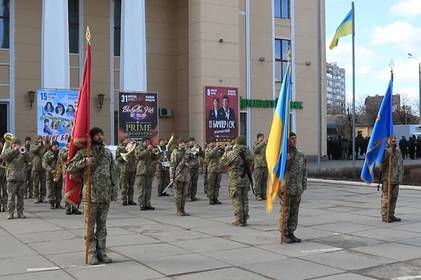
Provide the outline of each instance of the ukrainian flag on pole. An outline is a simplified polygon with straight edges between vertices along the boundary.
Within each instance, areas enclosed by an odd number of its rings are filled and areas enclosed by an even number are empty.
[[[338,45],[339,38],[344,36],[351,35],[353,32],[353,14],[354,14],[352,9],[338,27],[329,47],[329,49],[332,49]]]
[[[370,138],[363,167],[361,171],[361,179],[367,183],[371,183],[373,179],[374,175],[374,170],[375,164],[381,164],[385,150],[387,142],[387,138],[393,135],[393,125],[392,108],[393,85],[393,76],[392,76],[386,93],[384,97],[380,106],[377,118],[375,122],[371,137]]]
[[[269,177],[269,184],[267,188],[267,198],[266,211],[271,212],[273,207],[273,203],[276,199],[280,191],[281,184],[284,183],[287,157],[287,153],[289,128],[289,109],[291,97],[291,86],[290,65],[289,62],[283,79],[279,96],[270,131],[266,151],[266,155]]]

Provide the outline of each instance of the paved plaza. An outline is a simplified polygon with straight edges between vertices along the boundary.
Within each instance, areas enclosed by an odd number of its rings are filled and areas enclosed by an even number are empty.
[[[421,279],[421,191],[402,190],[399,197],[397,215],[403,219],[402,223],[384,224],[379,219],[380,194],[372,187],[309,182],[309,189],[303,195],[299,226],[296,235],[304,240],[302,244],[279,245],[278,212],[269,215],[265,213],[263,201],[250,200],[250,226],[243,228],[232,226],[233,216],[230,201],[225,187],[221,190],[222,205],[209,205],[201,192],[201,201],[187,203],[186,210],[192,215],[188,217],[176,217],[173,198],[158,198],[155,191],[152,201],[157,210],[140,212],[137,206],[123,207],[120,203],[113,203],[108,222],[108,240],[109,255],[115,260],[111,265],[85,266],[83,262],[82,216],[65,216],[63,210],[50,210],[47,204],[34,204],[32,200],[25,200],[26,220],[6,220],[6,214],[0,212],[0,279],[55,279],[111,279],[115,280],[168,279],[186,280],[201,279],[223,280],[298,279],[348,280],[361,279]],[[226,186],[226,176],[222,185]]]

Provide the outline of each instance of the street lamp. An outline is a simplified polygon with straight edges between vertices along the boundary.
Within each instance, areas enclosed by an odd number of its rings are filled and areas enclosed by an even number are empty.
[[[411,58],[416,60],[418,62],[419,70],[419,122],[421,125],[421,62],[417,59],[418,58],[411,53],[408,53],[408,58],[411,59]]]

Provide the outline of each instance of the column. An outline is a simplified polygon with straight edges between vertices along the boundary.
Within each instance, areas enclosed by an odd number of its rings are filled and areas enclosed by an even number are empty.
[[[42,69],[41,73],[42,85],[43,88],[70,88],[69,60],[69,41],[68,18],[68,0],[43,0],[42,15]]]
[[[146,51],[146,30],[145,7],[145,0],[122,0],[121,15],[121,37],[120,60],[120,89],[123,91],[147,91],[147,74]]]

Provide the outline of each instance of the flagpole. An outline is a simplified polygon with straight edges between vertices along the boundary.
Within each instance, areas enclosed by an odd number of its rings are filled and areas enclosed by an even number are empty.
[[[352,143],[352,153],[353,167],[357,166],[356,165],[356,159],[355,155],[356,151],[355,142],[355,15],[354,2],[352,2],[352,86],[353,90],[352,95]]]

